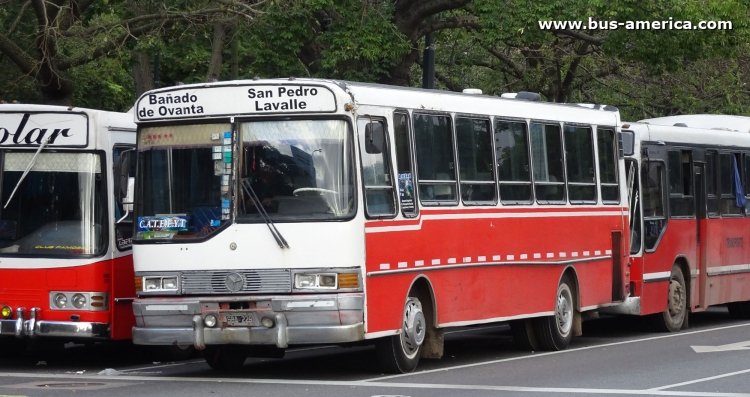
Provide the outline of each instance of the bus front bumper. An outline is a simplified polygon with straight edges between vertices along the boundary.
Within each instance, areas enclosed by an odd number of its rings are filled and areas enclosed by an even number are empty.
[[[136,325],[133,329],[133,343],[143,345],[192,345],[200,351],[208,345],[240,344],[245,345],[271,345],[281,348],[296,344],[325,344],[355,342],[364,339],[364,298],[362,293],[292,296],[248,296],[184,298],[143,298],[134,300],[133,307],[136,318]],[[241,318],[246,324],[236,322]],[[215,325],[209,320],[215,318]]]
[[[108,335],[108,325],[103,323],[87,322],[61,321],[47,321],[37,319],[41,309],[35,308],[29,309],[28,318],[25,317],[24,310],[20,308],[16,310],[16,319],[0,319],[0,336],[14,336],[20,338],[28,337],[29,338],[41,337],[58,338],[74,338],[91,339],[106,338]]]

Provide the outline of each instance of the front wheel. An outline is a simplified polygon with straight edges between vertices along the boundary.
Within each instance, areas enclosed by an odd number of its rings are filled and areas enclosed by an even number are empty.
[[[399,334],[385,338],[378,342],[376,348],[379,360],[382,366],[387,372],[396,373],[405,373],[413,371],[416,367],[419,361],[422,346],[426,335],[427,325],[422,305],[418,298],[414,297],[409,297],[405,304],[402,317],[402,326]]]
[[[661,331],[674,332],[679,331],[686,324],[688,306],[687,303],[687,290],[684,276],[681,269],[677,265],[673,265],[668,287],[667,306],[666,310],[656,317],[656,325]]]
[[[573,284],[569,277],[564,277],[557,289],[554,315],[535,319],[534,322],[537,341],[540,347],[545,350],[554,351],[562,350],[568,347],[573,337],[573,327],[575,315],[575,300],[573,290]]]
[[[203,352],[206,363],[214,370],[227,371],[234,371],[242,368],[247,357],[247,351],[244,346],[230,345],[223,345],[219,346],[207,346]]]

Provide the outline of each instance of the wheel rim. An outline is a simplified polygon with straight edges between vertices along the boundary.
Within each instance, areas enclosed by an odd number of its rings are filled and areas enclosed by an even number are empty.
[[[674,277],[670,278],[668,306],[669,316],[674,320],[679,320],[684,314],[686,298],[686,292],[682,284]]]
[[[419,349],[424,341],[426,333],[426,326],[425,319],[421,304],[416,298],[409,298],[406,303],[404,310],[402,326],[402,330],[400,338],[403,351],[407,357],[412,358],[419,352]]]
[[[558,330],[560,335],[567,336],[572,328],[573,322],[573,300],[571,292],[569,288],[566,284],[562,284],[558,292],[557,301],[555,312],[555,317]]]

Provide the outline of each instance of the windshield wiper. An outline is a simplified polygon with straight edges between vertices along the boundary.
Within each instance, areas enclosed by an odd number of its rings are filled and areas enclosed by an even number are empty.
[[[268,227],[280,248],[291,248],[275,225],[268,214],[264,209],[261,201],[252,187],[249,178],[242,179],[241,185],[242,189],[250,199]]]
[[[17,190],[31,169],[34,165],[39,154],[50,141],[50,137],[47,137],[41,144],[33,156],[19,180],[12,191],[8,199],[3,207],[4,209],[8,206],[15,194]]]

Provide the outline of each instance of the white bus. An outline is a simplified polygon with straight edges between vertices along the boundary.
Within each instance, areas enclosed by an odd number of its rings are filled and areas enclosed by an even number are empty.
[[[562,350],[581,329],[582,315],[623,301],[628,293],[628,215],[623,160],[618,143],[619,111],[608,107],[551,104],[525,100],[316,79],[235,81],[177,86],[147,92],[137,101],[138,163],[134,257],[138,286],[134,343],[150,345],[191,345],[204,350],[206,361],[214,368],[239,368],[249,354],[281,352],[290,345],[373,341],[384,369],[397,372],[413,371],[420,357],[437,358],[442,355],[443,328],[511,320],[517,340],[528,348]]]

